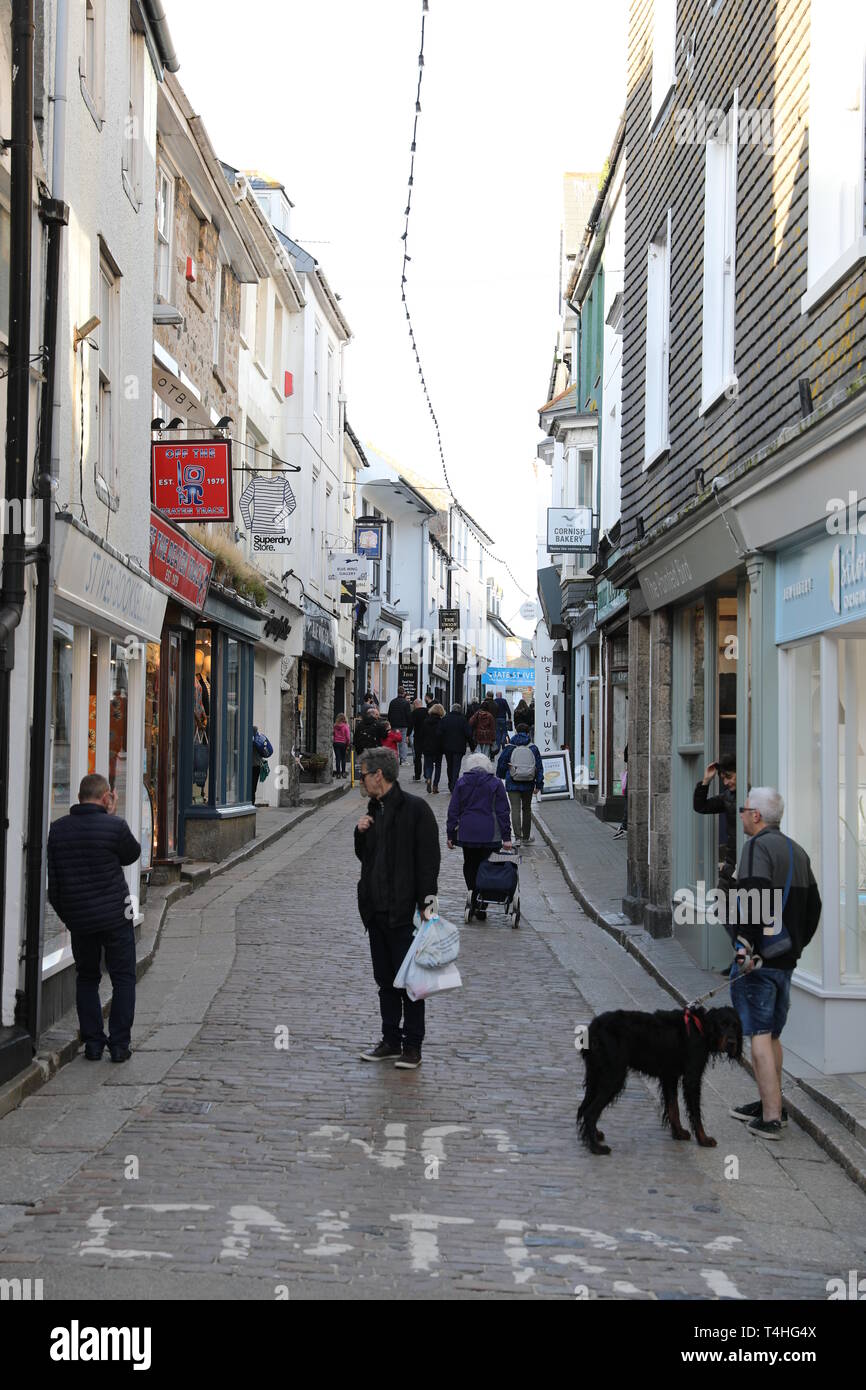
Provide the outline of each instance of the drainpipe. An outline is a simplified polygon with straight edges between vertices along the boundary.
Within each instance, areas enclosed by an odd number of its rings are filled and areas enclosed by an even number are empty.
[[[47,228],[47,243],[43,341],[46,351],[40,409],[43,424],[40,439],[37,487],[37,510],[42,526],[42,539],[36,554],[36,573],[33,718],[31,726],[29,792],[25,896],[25,953],[24,993],[17,1022],[28,1030],[35,1049],[40,1030],[44,905],[46,872],[45,849],[49,813],[50,719],[48,704],[51,670],[54,597],[52,570],[54,503],[53,498],[55,481],[51,469],[53,398],[56,381],[57,337],[61,259],[62,227],[68,224],[69,209],[65,203],[47,197],[41,201],[40,215]]]
[[[3,538],[2,581],[0,588],[0,972],[3,961],[8,850],[9,763],[11,711],[11,677],[15,661],[15,631],[20,623],[25,599],[23,512],[27,484],[30,378],[30,328],[33,126],[34,0],[13,0],[12,41],[11,201],[9,329],[6,459],[6,515],[12,519]]]

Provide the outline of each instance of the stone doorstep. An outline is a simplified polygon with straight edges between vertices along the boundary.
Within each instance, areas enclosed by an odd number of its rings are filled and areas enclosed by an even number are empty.
[[[286,823],[273,827],[217,864],[190,864],[184,867],[194,871],[188,875],[184,874],[180,882],[150,889],[144,911],[144,921],[137,944],[136,979],[141,979],[153,962],[157,952],[167,914],[170,908],[214,877],[226,872],[272,846],[297,825],[314,814],[316,810],[343,795],[349,788],[347,783],[329,789],[307,806],[286,809]],[[79,1053],[80,1042],[75,1011],[71,1010],[40,1038],[40,1049],[29,1066],[0,1088],[0,1119],[19,1105],[23,1099],[37,1091]],[[111,1002],[110,994],[103,1007],[103,1013],[107,1018]]]
[[[866,1191],[866,1114],[846,1108],[845,1101],[834,1089],[830,1077],[825,1091],[819,1078],[798,1078],[785,1071],[784,1103],[790,1114],[800,1125],[843,1169],[860,1188]],[[690,1001],[642,946],[646,936],[642,928],[633,926],[622,914],[605,913],[588,897],[562,847],[542,817],[533,809],[534,819],[558,864],[572,893],[588,917],[604,930],[627,952],[679,1003],[685,1006]],[[750,1060],[744,1057],[740,1064],[753,1076]],[[701,972],[708,981],[718,984],[718,978]]]

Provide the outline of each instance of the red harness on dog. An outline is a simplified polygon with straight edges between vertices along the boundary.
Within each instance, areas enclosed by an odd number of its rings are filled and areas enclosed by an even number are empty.
[[[690,1027],[690,1022],[693,1021],[699,1033],[703,1036],[704,1030],[702,1024],[699,1018],[687,1007],[684,1011],[684,1019],[687,1036],[689,1035]]]

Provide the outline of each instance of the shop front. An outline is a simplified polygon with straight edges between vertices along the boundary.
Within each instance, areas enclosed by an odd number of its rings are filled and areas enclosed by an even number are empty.
[[[254,650],[265,620],[259,611],[231,591],[212,586],[181,661],[181,743],[180,766],[181,806],[180,852],[187,859],[208,861],[221,860],[255,836],[255,809],[251,799],[254,674]]]
[[[303,650],[298,669],[298,689],[296,705],[296,728],[295,751],[304,763],[305,775],[312,780],[330,782],[332,775],[332,734],[334,719],[334,686],[336,662],[336,625],[333,616],[309,598],[305,598]]]
[[[825,527],[801,544],[778,552],[776,566],[776,641],[779,653],[779,732],[780,790],[786,801],[783,828],[808,852],[823,900],[822,919],[795,972],[793,1000],[785,1041],[798,1056],[825,1073],[866,1071],[866,536],[829,534]]]
[[[602,722],[598,814],[604,820],[620,820],[625,815],[626,805],[624,786],[627,764],[629,671],[629,638],[628,591],[615,589],[607,579],[600,579],[598,587],[597,625],[600,633],[601,655],[600,701]]]
[[[254,662],[253,723],[256,729],[267,737],[274,749],[274,755],[268,760],[268,774],[263,782],[258,776],[258,766],[250,773],[257,779],[250,789],[250,798],[256,805],[276,807],[280,804],[280,789],[276,769],[283,762],[287,767],[291,758],[284,759],[282,753],[284,742],[282,725],[284,717],[289,716],[288,738],[294,737],[294,702],[288,700],[288,693],[293,687],[290,677],[294,660],[300,655],[304,615],[281,596],[269,591],[261,635],[255,649]]]
[[[50,821],[63,817],[77,801],[79,781],[89,773],[102,772],[117,795],[117,810],[140,840],[149,827],[150,805],[143,755],[146,688],[146,653],[152,643],[159,643],[167,598],[146,572],[100,540],[73,517],[63,513],[57,517],[54,575],[53,653],[51,682]],[[43,944],[43,1020],[48,1025],[69,1003],[67,986],[61,979],[72,963],[69,935],[46,903]],[[135,921],[141,921],[138,911],[141,871],[149,866],[144,853],[141,862],[126,869]]]

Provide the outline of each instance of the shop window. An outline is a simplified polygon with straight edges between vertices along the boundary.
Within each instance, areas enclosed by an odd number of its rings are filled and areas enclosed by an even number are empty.
[[[97,720],[99,676],[99,645],[97,636],[92,633],[90,641],[89,685],[88,698],[88,774],[92,774],[97,771],[97,745],[98,725]]]
[[[194,804],[210,801],[212,764],[211,757],[212,717],[211,700],[212,656],[212,634],[209,628],[198,628],[196,632],[194,689],[193,784],[192,800]]]
[[[127,783],[129,676],[129,661],[124,648],[112,640],[110,661],[109,718],[109,785],[117,794],[117,814],[128,820],[132,802]]]
[[[849,639],[838,642],[838,767],[840,918],[840,974],[845,983],[862,984],[866,976],[866,640]]]
[[[240,799],[240,706],[241,692],[239,643],[236,639],[226,636],[223,640],[223,695],[222,704],[224,724],[224,740],[225,756],[222,799],[227,804],[236,804]]]
[[[690,656],[687,673],[687,694],[685,710],[685,743],[703,745],[704,739],[705,705],[704,606],[700,604],[688,610],[686,617],[688,631],[687,646]]]
[[[786,750],[787,782],[785,793],[786,806],[783,829],[805,849],[810,858],[815,874],[819,878],[822,859],[821,813],[823,788],[821,722],[821,645],[818,639],[792,649],[789,653],[789,700],[788,745]],[[798,971],[822,979],[822,915],[817,931],[798,962]]]
[[[157,173],[157,293],[165,301],[171,301],[173,283],[173,275],[174,203],[175,187],[174,180],[164,168],[159,167]]]
[[[160,678],[160,643],[149,642],[146,647],[143,776],[145,785],[151,797],[154,808],[158,807],[159,791]],[[160,852],[158,824],[158,814],[154,815],[154,857]]]
[[[52,713],[51,742],[51,789],[49,814],[51,822],[68,813],[72,800],[71,783],[73,645],[74,633],[73,625],[55,620],[53,628]]]

